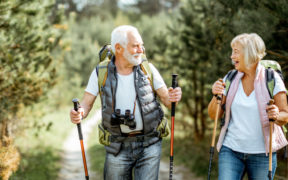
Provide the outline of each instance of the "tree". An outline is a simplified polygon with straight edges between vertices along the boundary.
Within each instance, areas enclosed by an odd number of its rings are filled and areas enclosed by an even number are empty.
[[[181,79],[183,94],[182,103],[184,107],[182,109],[183,114],[188,114],[193,120],[194,134],[199,139],[203,138],[206,130],[207,106],[211,98],[211,85],[218,77],[222,77],[232,68],[230,57],[231,51],[230,42],[237,34],[254,32],[259,34],[266,42],[268,55],[267,59],[271,58],[275,59],[281,63],[283,69],[287,69],[287,64],[282,63],[287,60],[287,28],[287,11],[285,11],[288,5],[282,0],[274,1],[272,4],[269,0],[262,3],[257,3],[240,0],[236,1],[222,0],[206,1],[189,0],[183,4],[177,17],[174,24],[167,27],[169,32],[157,38],[155,43],[159,45],[157,54],[161,62],[167,61],[167,64],[161,64],[179,73]],[[273,33],[267,33],[268,28]],[[161,54],[166,55],[161,59]]]
[[[10,129],[18,124],[21,118],[17,116],[22,109],[39,101],[55,83],[56,71],[56,62],[51,55],[52,50],[56,47],[61,36],[61,29],[66,27],[57,24],[61,18],[54,18],[54,22],[50,22],[48,17],[51,13],[54,4],[53,0],[42,3],[38,1],[24,0],[8,1],[1,1],[0,8],[2,11],[0,18],[0,89],[0,140],[0,174],[3,179],[8,179],[11,173],[16,170],[19,162],[19,155],[12,143],[13,131]],[[15,157],[12,159],[6,160],[10,157]],[[52,23],[55,23],[54,27]]]
[[[162,61],[166,61],[168,63],[168,67],[179,74],[180,83],[183,93],[183,97],[181,101],[183,114],[188,114],[188,116],[192,118],[195,138],[199,140],[204,138],[207,126],[206,124],[207,116],[206,109],[211,95],[209,86],[216,74],[222,73],[223,66],[226,71],[230,62],[223,63],[223,54],[228,54],[223,49],[222,45],[231,37],[231,33],[223,34],[223,29],[228,25],[225,25],[224,20],[214,18],[216,14],[211,9],[216,8],[208,1],[196,1],[192,0],[184,4],[181,9],[174,25],[168,27],[169,31],[168,33],[158,38],[156,44],[160,45],[158,53],[164,53],[164,57]],[[224,14],[226,11],[222,8],[220,12]],[[160,43],[164,40],[165,43]]]

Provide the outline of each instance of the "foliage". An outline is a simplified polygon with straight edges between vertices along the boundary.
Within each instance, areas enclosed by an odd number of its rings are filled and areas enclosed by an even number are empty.
[[[8,180],[12,173],[16,171],[18,167],[20,158],[20,155],[17,149],[13,146],[12,141],[12,139],[8,138],[5,137],[3,141],[1,142],[0,143],[0,177],[3,177],[0,179],[7,180]],[[4,143],[6,144],[1,144]]]
[[[43,3],[27,1],[9,1],[10,6],[5,15],[2,16],[3,21],[1,21],[1,43],[0,47],[1,73],[0,85],[1,93],[0,99],[1,103],[0,111],[2,115],[0,121],[1,123],[5,118],[11,120],[11,117],[14,116],[21,107],[33,104],[35,102],[39,101],[40,97],[46,93],[50,87],[54,85],[55,73],[56,70],[50,53],[57,44],[60,37],[60,31],[51,25],[47,18],[50,13],[51,5],[50,3]],[[46,20],[42,21],[44,16]]]
[[[55,59],[52,59],[51,52],[57,45],[61,35],[62,30],[56,29],[63,27],[59,25],[52,26],[51,21],[56,24],[60,22],[61,19],[59,15],[55,16],[56,18],[49,20],[49,16],[53,7],[53,1],[46,1],[42,3],[38,1],[18,0],[10,1],[1,1],[0,10],[1,8],[0,25],[0,92],[0,114],[0,140],[5,147],[4,139],[10,137],[12,134],[11,129],[12,125],[17,126],[20,118],[16,116],[24,107],[29,106],[40,100],[55,83],[54,79],[56,74],[55,63],[56,65]]]
[[[151,16],[156,15],[164,11],[170,10],[177,7],[179,5],[180,1],[181,0],[164,0],[166,1],[160,0],[136,0],[134,3],[136,4],[132,6],[134,7],[141,13]]]
[[[158,61],[167,63],[161,63],[161,68],[170,69],[179,74],[180,83],[183,93],[182,104],[182,110],[183,114],[188,114],[193,120],[194,133],[200,140],[204,137],[207,127],[206,123],[207,115],[207,107],[208,103],[211,98],[211,85],[216,79],[216,77],[223,77],[232,67],[230,63],[230,42],[236,34],[256,32],[263,38],[267,45],[268,58],[272,58],[278,60],[286,70],[287,65],[283,63],[287,58],[287,38],[282,38],[288,35],[286,26],[287,18],[284,19],[286,12],[283,12],[282,6],[286,7],[281,0],[271,3],[267,1],[262,4],[254,4],[247,1],[236,1],[220,0],[206,1],[187,0],[180,9],[179,16],[175,18],[174,23],[168,27],[168,32],[156,38],[155,43],[159,45],[154,55]],[[267,29],[271,29],[273,33],[267,33]]]
[[[63,77],[62,82],[66,84],[66,86],[73,88],[85,87],[87,84],[90,75],[92,71],[96,66],[99,63],[98,58],[98,53],[102,45],[109,44],[110,37],[110,33],[112,30],[114,25],[113,21],[104,21],[97,17],[79,20],[79,22],[76,21],[77,16],[78,15],[74,13],[70,15],[69,25],[69,29],[63,38],[62,43],[66,50],[63,56],[63,60],[64,64],[63,68],[62,77]],[[82,28],[85,27],[85,30]]]

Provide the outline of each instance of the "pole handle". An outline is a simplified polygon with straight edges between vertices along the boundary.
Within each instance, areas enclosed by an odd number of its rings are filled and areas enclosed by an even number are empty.
[[[74,106],[74,110],[77,111],[78,111],[80,104],[77,98],[74,98],[72,101]],[[83,136],[81,127],[81,123],[79,123],[78,122],[77,127],[79,138],[81,140],[83,140]]]
[[[78,111],[80,104],[77,98],[74,98],[72,101],[74,105],[74,110],[77,111]]]
[[[178,74],[172,74],[172,87],[174,90],[177,86],[177,78]],[[171,109],[171,116],[175,116],[175,112],[176,104],[175,102],[172,102]]]
[[[177,78],[178,74],[172,74],[172,87],[174,90],[177,86]]]

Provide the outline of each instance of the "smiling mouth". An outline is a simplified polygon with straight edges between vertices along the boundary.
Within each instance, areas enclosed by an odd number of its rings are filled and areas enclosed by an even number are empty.
[[[232,64],[234,65],[238,65],[239,63],[239,61],[236,61],[232,60]]]

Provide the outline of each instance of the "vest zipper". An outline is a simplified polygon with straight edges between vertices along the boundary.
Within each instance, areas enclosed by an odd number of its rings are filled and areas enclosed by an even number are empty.
[[[137,75],[136,71],[137,71],[139,66],[135,67],[134,68],[134,72],[133,70],[134,76],[134,83],[136,95],[137,101],[139,105],[139,108],[142,120],[143,128],[143,132],[145,135],[145,127],[144,118],[142,110],[142,106],[138,97],[139,97],[137,90],[136,83],[136,73]]]

